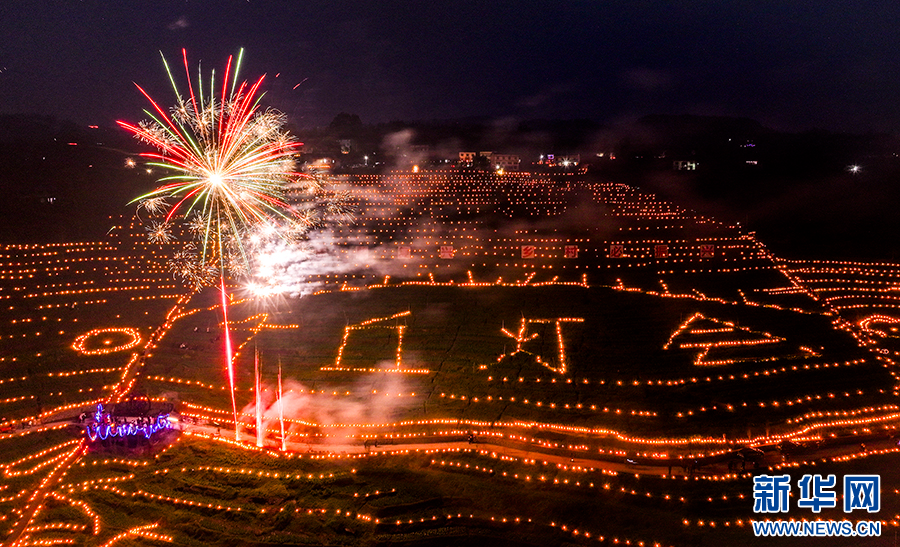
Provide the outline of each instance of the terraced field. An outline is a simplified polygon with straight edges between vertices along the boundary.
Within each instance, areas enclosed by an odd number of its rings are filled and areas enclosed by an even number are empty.
[[[342,179],[360,209],[358,222],[317,237],[300,259],[281,265],[264,283],[232,286],[227,318],[235,354],[237,428],[224,363],[222,310],[213,290],[193,294],[172,279],[165,262],[174,247],[147,243],[140,219],[120,220],[104,241],[4,248],[0,254],[0,414],[3,418],[0,530],[11,544],[126,545],[168,541],[179,545],[370,544],[613,544],[654,545],[753,544],[753,510],[752,477],[761,473],[880,473],[883,536],[898,526],[895,428],[898,422],[896,366],[900,265],[786,260],[772,255],[752,232],[695,214],[631,187],[570,176],[553,179],[436,172]],[[82,430],[99,402],[122,416],[171,412],[173,429],[152,435],[89,441]],[[870,519],[874,516],[793,508],[786,518]]]

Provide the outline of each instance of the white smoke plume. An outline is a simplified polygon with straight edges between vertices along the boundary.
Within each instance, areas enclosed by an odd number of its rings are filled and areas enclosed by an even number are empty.
[[[276,385],[262,384],[262,422],[264,431],[277,432],[280,428],[281,404],[285,421],[285,435],[288,441],[297,443],[308,442],[339,444],[354,443],[353,437],[363,431],[365,425],[389,423],[398,411],[417,403],[403,379],[395,374],[383,374],[373,378],[367,377],[350,385],[332,386],[316,389],[312,394],[309,387],[293,380],[286,380],[282,387],[282,398],[278,401]],[[255,427],[255,419],[246,417],[256,415],[256,403],[251,403],[240,411],[245,414],[244,425]]]
[[[403,265],[400,261],[381,259],[382,252],[379,246],[367,246],[365,241],[353,241],[345,237],[338,239],[332,232],[319,232],[312,235],[309,240],[301,243],[274,240],[256,249],[251,261],[253,277],[248,289],[257,296],[278,295],[301,297],[321,289],[322,284],[314,280],[316,276],[357,272],[374,273],[378,275],[393,275],[402,272]]]

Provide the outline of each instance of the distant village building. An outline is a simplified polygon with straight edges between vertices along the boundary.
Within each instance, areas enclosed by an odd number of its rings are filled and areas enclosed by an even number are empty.
[[[501,154],[490,151],[481,151],[479,152],[459,152],[459,165],[462,167],[471,167],[475,165],[478,158],[483,158],[484,164],[494,170],[515,171],[519,171],[521,161],[519,155],[515,154]]]
[[[24,196],[24,198],[30,201],[36,201],[43,204],[54,204],[57,200],[56,194],[50,185],[42,184]]]
[[[697,170],[698,162],[694,161],[686,160],[677,160],[673,162],[673,169],[681,171],[692,171]]]
[[[567,168],[577,166],[580,164],[580,154],[566,155],[561,156],[552,154],[541,155],[537,165],[544,165],[548,167],[562,167]]]
[[[516,154],[494,154],[491,158],[491,163],[494,165],[496,169],[502,169],[505,171],[519,171],[521,162],[520,157]]]
[[[459,152],[459,162],[460,166],[469,166],[473,165],[475,158],[478,154],[475,152]]]

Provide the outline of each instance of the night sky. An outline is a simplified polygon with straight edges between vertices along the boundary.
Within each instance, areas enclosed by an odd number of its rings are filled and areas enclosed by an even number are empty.
[[[709,2],[624,1],[546,2],[341,2],[257,0],[176,1],[122,0],[51,1],[23,0],[0,6],[0,113],[39,113],[70,119],[81,124],[112,125],[115,119],[139,120],[146,103],[131,82],[138,82],[165,105],[174,102],[158,52],[180,65],[181,48],[187,49],[192,68],[222,69],[228,56],[245,47],[243,77],[250,78],[267,72],[266,103],[287,112],[291,122],[302,127],[325,125],[340,111],[357,113],[364,123],[457,118],[472,116],[515,119],[587,118],[615,125],[650,113],[746,116],[782,130],[896,131],[900,124],[900,57],[897,53],[900,3],[871,1]]]

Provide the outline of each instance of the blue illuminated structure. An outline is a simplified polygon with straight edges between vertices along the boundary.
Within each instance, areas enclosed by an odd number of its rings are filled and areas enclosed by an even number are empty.
[[[169,413],[159,414],[153,419],[148,419],[145,423],[135,422],[127,422],[119,423],[107,412],[103,412],[103,404],[98,404],[97,409],[93,416],[93,422],[88,424],[84,430],[91,441],[99,439],[104,440],[110,437],[123,437],[143,435],[147,438],[160,430],[169,429],[173,426],[169,419]]]

